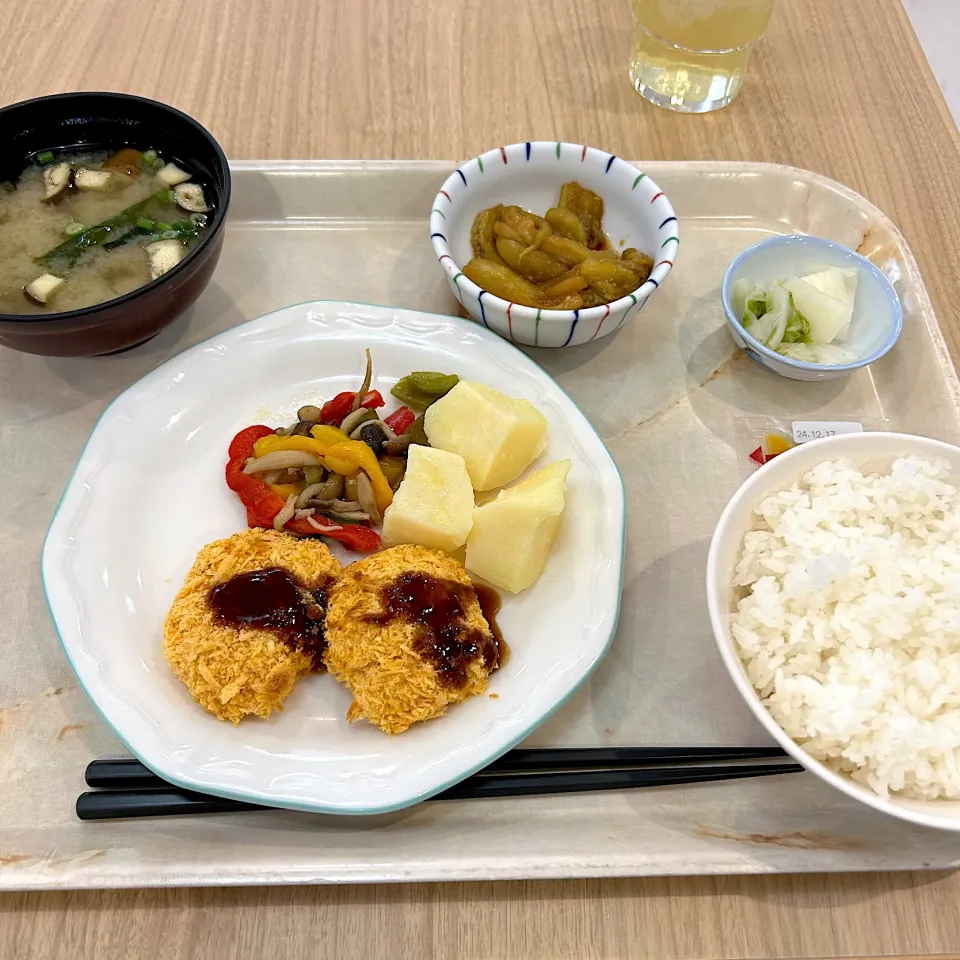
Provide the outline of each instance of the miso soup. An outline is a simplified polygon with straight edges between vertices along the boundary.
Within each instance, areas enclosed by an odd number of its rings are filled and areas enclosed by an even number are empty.
[[[202,237],[211,217],[210,198],[188,170],[167,161],[153,150],[140,151],[125,147],[118,151],[65,152],[44,151],[35,155],[15,184],[0,184],[0,313],[39,314],[71,310],[95,305],[129,293],[173,268]]]

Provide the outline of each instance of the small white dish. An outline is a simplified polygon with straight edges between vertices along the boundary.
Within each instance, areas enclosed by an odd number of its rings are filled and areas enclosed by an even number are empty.
[[[892,349],[901,333],[903,321],[902,307],[893,286],[876,265],[847,247],[817,237],[792,235],[767,238],[743,250],[726,269],[722,285],[722,299],[727,325],[735,342],[751,359],[775,373],[791,379],[814,381],[842,378],[876,361]],[[758,284],[766,288],[775,281],[807,274],[830,267],[852,267],[858,269],[859,279],[849,337],[840,345],[855,355],[857,361],[838,365],[817,364],[788,358],[763,345],[746,331],[732,304],[732,290],[738,280],[744,279],[751,288]]]
[[[406,310],[336,302],[295,305],[231,329],[166,362],[118,397],[106,410],[91,436],[53,519],[43,550],[42,573],[47,599],[67,656],[87,694],[119,738],[153,771],[181,787],[276,806],[335,814],[373,814],[400,809],[441,791],[484,766],[526,737],[574,692],[602,658],[613,636],[618,616],[624,555],[624,491],[619,471],[593,428],[555,382],[519,350],[470,321]],[[289,423],[298,407],[358,387],[366,346],[373,354],[375,385],[386,396],[393,383],[412,370],[439,370],[478,380],[536,405],[549,420],[549,444],[538,464],[569,457],[573,460],[561,533],[541,580],[519,596],[505,595],[498,620],[512,652],[508,663],[492,677],[488,692],[394,738],[365,723],[347,724],[350,693],[327,674],[306,677],[270,721],[248,718],[236,728],[219,721],[195,704],[165,663],[161,649],[164,618],[200,546],[246,528],[243,507],[223,483],[227,446],[238,429],[257,422]]]
[[[730,632],[730,618],[734,606],[733,573],[741,551],[744,534],[753,526],[752,509],[766,497],[788,486],[817,464],[830,459],[846,458],[867,469],[887,469],[896,457],[913,455],[929,459],[942,459],[950,462],[954,476],[960,476],[960,448],[941,441],[914,435],[876,432],[835,436],[805,443],[778,456],[756,471],[735,493],[721,515],[710,544],[707,563],[706,586],[709,613],[715,639],[730,676],[747,705],[766,730],[783,748],[809,771],[848,796],[875,809],[913,823],[945,830],[960,831],[960,801],[918,801],[895,796],[883,797],[844,774],[833,771],[811,756],[784,731],[769,713],[747,675]]]
[[[435,198],[430,220],[431,241],[454,296],[474,319],[515,343],[544,347],[577,346],[610,334],[636,316],[667,276],[679,253],[678,221],[672,205],[660,188],[635,166],[607,152],[583,145],[561,142],[525,142],[494,149],[461,165],[450,175]],[[476,214],[498,204],[513,204],[540,215],[557,204],[561,186],[574,180],[604,199],[603,229],[616,250],[634,246],[654,259],[654,267],[648,280],[630,294],[609,304],[574,311],[542,310],[510,302],[486,292],[464,276],[461,268],[472,258],[471,229]]]

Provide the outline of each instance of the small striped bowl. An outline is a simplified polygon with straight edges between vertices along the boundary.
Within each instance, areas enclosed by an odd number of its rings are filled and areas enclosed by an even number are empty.
[[[475,320],[515,343],[543,347],[578,346],[614,332],[635,316],[662,283],[676,260],[679,244],[678,223],[672,205],[656,184],[635,166],[611,154],[591,147],[563,142],[527,142],[496,148],[461,165],[450,175],[435,198],[430,220],[431,241],[455,297]],[[460,270],[472,257],[470,234],[475,215],[498,203],[518,205],[541,216],[558,201],[561,185],[573,181],[603,197],[605,206],[603,228],[616,250],[634,246],[651,256],[656,263],[649,279],[636,290],[610,304],[574,311],[542,310],[506,301],[475,285]]]

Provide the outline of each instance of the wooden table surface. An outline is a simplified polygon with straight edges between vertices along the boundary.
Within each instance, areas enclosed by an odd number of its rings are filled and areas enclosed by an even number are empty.
[[[738,103],[712,116],[693,117],[660,112],[637,97],[625,79],[631,20],[628,0],[172,0],[151,4],[114,0],[62,0],[57,4],[7,4],[0,102],[71,89],[115,89],[156,97],[188,111],[211,129],[233,158],[464,158],[501,143],[532,139],[583,141],[633,159],[759,159],[807,167],[844,182],[873,200],[899,223],[916,253],[955,358],[960,355],[960,328],[954,307],[960,300],[960,155],[957,131],[898,0],[781,0]],[[203,890],[7,895],[0,899],[0,957],[110,960],[291,957],[544,958],[930,955],[960,949],[960,875],[903,873],[870,875],[704,878],[368,887]]]

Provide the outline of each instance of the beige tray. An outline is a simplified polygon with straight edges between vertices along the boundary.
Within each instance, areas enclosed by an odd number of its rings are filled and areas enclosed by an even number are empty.
[[[92,360],[43,359],[0,350],[0,590],[3,599],[0,623],[0,888],[286,883],[939,868],[960,863],[960,837],[914,828],[862,808],[807,775],[633,792],[513,800],[434,803],[383,817],[351,819],[282,813],[81,824],[72,813],[87,761],[123,752],[75,684],[47,613],[38,574],[41,542],[56,502],[95,420],[113,396],[161,361],[198,340],[277,307],[314,298],[355,300],[445,312],[455,308],[430,246],[426,222],[432,199],[452,163],[236,163],[234,207],[221,266],[195,310],[152,342],[124,355]],[[643,167],[670,196],[682,221],[682,244],[675,271],[635,323],[591,346],[529,353],[558,379],[603,434],[626,476],[630,544],[620,629],[609,654],[587,685],[530,741],[539,745],[764,743],[763,732],[740,702],[713,646],[701,585],[707,544],[719,511],[744,474],[749,446],[768,419],[861,418],[867,425],[960,440],[960,390],[912,254],[890,221],[860,196],[813,173],[757,164],[650,163]],[[733,254],[763,236],[799,230],[844,242],[874,258],[897,283],[907,313],[903,337],[890,356],[846,381],[809,385],[775,378],[738,355],[723,327],[718,284]]]

